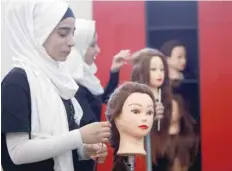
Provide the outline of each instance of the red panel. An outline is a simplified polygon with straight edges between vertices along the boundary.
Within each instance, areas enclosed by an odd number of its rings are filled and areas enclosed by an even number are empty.
[[[98,67],[98,71],[97,75],[101,80],[101,81],[104,86],[108,82],[109,76],[109,71],[112,61],[113,56],[121,50],[125,49],[129,49],[133,52],[144,47],[145,47],[145,7],[143,1],[138,1],[134,2],[128,1],[93,1],[93,17],[96,21],[96,25],[101,52],[96,61]],[[108,156],[104,164],[98,165],[98,170],[101,171],[111,170],[113,162],[113,156],[112,151],[109,147]],[[122,68],[120,75],[120,82],[131,79],[130,78],[131,65],[127,65]],[[143,165],[139,165],[137,171],[145,171]],[[103,115],[102,120],[106,119]],[[104,111],[102,113],[104,116]]]
[[[99,45],[101,49],[101,54],[97,57],[96,62],[98,66],[98,72],[97,74],[101,80],[103,85],[106,85],[109,75],[109,71],[111,64],[113,56],[121,50],[125,49],[129,49],[133,51],[140,49],[145,47],[145,21],[144,2],[142,1],[130,2],[132,1],[93,1],[93,16],[96,21],[96,24],[99,41]],[[130,66],[124,66],[120,75],[120,80],[129,80],[130,76]]]
[[[231,160],[232,150],[232,138],[231,134],[232,126],[232,112],[231,108],[232,86],[232,2],[203,2],[199,2],[199,25],[200,31],[199,35],[200,43],[200,75],[201,111],[202,133],[202,159],[203,171],[232,171],[232,164]]]

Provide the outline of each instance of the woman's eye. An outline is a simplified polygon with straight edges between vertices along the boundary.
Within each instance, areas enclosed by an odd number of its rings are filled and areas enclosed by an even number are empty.
[[[67,33],[59,33],[60,37],[64,37],[67,36]]]

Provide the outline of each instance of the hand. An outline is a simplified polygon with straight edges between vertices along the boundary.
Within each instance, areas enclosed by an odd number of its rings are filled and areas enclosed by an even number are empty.
[[[106,145],[102,143],[97,143],[99,144],[86,144],[85,143],[84,148],[86,155],[88,155],[91,159],[96,160],[98,157],[98,163],[104,163],[105,160],[108,154],[107,150],[107,146]]]
[[[89,144],[102,143],[100,142],[104,143],[108,142],[110,135],[110,128],[111,126],[109,122],[96,122],[84,126],[79,129],[80,131],[83,143]]]
[[[162,103],[160,102],[156,102],[156,113],[155,120],[159,120],[163,118],[164,109],[165,109]]]
[[[126,62],[131,56],[131,54],[130,50],[121,50],[120,52],[113,57],[113,61],[111,67],[111,71],[119,71],[120,69]]]

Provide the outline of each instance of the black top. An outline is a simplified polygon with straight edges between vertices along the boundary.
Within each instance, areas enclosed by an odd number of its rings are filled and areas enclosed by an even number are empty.
[[[53,167],[54,163],[53,159],[49,159],[44,161],[28,164],[16,165],[12,162],[7,149],[6,138],[5,134],[13,132],[23,132],[28,133],[30,138],[31,124],[31,108],[30,89],[27,78],[27,76],[24,70],[19,68],[13,68],[7,75],[2,82],[1,85],[2,92],[1,97],[2,102],[1,103],[2,106],[1,111],[2,118],[1,125],[1,133],[2,137],[1,142],[2,146],[1,157],[1,163],[4,171],[54,171]],[[63,100],[67,114],[69,125],[69,130],[77,129],[78,125],[75,123],[74,116],[74,110],[72,104],[70,100]],[[78,169],[77,160],[78,162],[78,155],[75,149],[73,152],[73,158],[75,171],[81,170],[81,168]]]
[[[110,96],[110,95],[114,90],[117,87],[119,79],[119,72],[111,72],[110,75],[110,79],[107,86],[106,87],[103,94],[100,96],[93,95],[88,89],[81,85],[79,85],[79,88],[75,96],[79,103],[83,111],[83,116],[80,123],[80,127],[81,127],[88,124],[93,122],[100,121],[101,119],[101,113],[102,103],[106,103],[108,100]],[[94,161],[90,160],[83,160],[85,161],[80,161],[77,163],[79,167],[84,168],[85,171],[93,171]]]
[[[83,119],[80,124],[80,126],[86,125],[87,124],[93,122],[93,118],[86,118],[85,116],[94,116],[96,117],[97,121],[100,121],[101,119],[101,113],[102,103],[107,103],[108,100],[112,92],[114,91],[118,84],[119,80],[119,72],[111,72],[110,74],[110,78],[108,83],[104,90],[104,92],[102,95],[98,96],[97,96],[93,94],[85,87],[79,84],[79,88],[75,96],[79,103],[82,108],[84,114]]]

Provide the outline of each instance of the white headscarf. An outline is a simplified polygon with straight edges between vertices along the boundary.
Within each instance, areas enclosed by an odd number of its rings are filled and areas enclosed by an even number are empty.
[[[66,72],[64,67],[62,71],[60,70],[58,62],[53,60],[46,52],[43,46],[44,43],[50,34],[60,21],[64,15],[68,8],[68,3],[60,0],[40,1],[39,0],[23,1],[8,0],[7,3],[8,3],[5,16],[6,16],[6,26],[9,30],[11,36],[9,37],[13,58],[14,66],[19,67],[25,70],[29,82],[31,98],[31,133],[32,139],[42,139],[68,132],[69,130],[66,111],[63,103],[61,97],[64,99],[71,99],[75,110],[75,118],[78,123],[83,115],[81,108],[74,97],[78,87],[72,77]],[[72,152],[70,151],[54,158],[54,167],[55,171],[74,171],[73,165]]]
[[[84,62],[84,58],[88,48],[89,48],[92,41],[94,37],[95,31],[95,21],[91,20],[80,19],[76,19],[75,44],[76,43],[74,48],[72,50],[71,54],[70,54],[65,62],[67,65],[71,74],[75,81],[88,89],[91,93],[95,95],[99,95],[103,94],[104,90],[102,86],[101,85],[100,81],[95,75],[97,71],[97,68],[95,64],[89,65]]]

